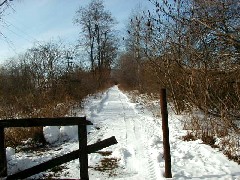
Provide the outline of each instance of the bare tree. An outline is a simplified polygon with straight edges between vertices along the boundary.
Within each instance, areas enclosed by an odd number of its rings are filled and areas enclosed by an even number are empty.
[[[0,23],[4,23],[4,21],[3,16],[5,12],[10,6],[11,5],[10,2],[14,0],[3,0],[1,1],[0,2]],[[0,35],[4,37],[7,42],[10,43],[5,35],[0,31]]]
[[[117,47],[117,40],[115,36],[114,37],[114,32],[113,28],[116,23],[109,11],[105,10],[105,8],[102,0],[92,0],[89,5],[85,7],[81,7],[77,10],[75,20],[74,18],[74,23],[78,25],[82,28],[82,33],[83,37],[79,40],[84,42],[84,46],[89,54],[89,59],[91,64],[91,68],[92,72],[96,72],[98,70],[99,79],[99,83],[101,83],[104,69],[110,69],[111,65],[113,61],[116,57]]]

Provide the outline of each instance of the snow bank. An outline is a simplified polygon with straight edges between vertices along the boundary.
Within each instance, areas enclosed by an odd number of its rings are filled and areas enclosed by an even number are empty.
[[[63,126],[61,127],[60,128],[60,137],[64,140],[78,140],[78,130],[77,126]]]
[[[124,148],[118,148],[120,149],[115,149],[112,154],[112,157],[114,157],[118,159],[120,159],[120,160],[119,162],[121,167],[125,167],[127,162],[126,162],[130,157],[131,159],[132,154],[128,149]]]
[[[43,128],[44,137],[48,143],[53,144],[58,142],[62,142],[68,140],[78,140],[78,130],[77,126],[47,126]]]
[[[7,161],[9,161],[13,158],[11,157],[15,155],[15,149],[11,148],[12,147],[7,147],[6,149],[6,153]]]
[[[46,141],[51,144],[57,142],[59,140],[60,134],[60,127],[58,126],[47,126],[43,128],[43,133]]]

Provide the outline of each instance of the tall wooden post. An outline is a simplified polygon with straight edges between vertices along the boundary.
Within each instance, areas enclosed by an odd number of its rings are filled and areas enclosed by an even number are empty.
[[[167,102],[166,93],[166,89],[161,89],[160,95],[161,113],[162,117],[162,121],[163,139],[164,152],[165,166],[165,177],[168,178],[172,178],[171,167],[171,158],[170,151],[169,134],[168,119]]]
[[[4,127],[1,127],[0,125],[0,178],[2,177],[6,177],[7,175],[7,168],[6,153],[5,144],[4,131]]]
[[[80,153],[79,155],[80,171],[80,179],[83,180],[89,180],[88,171],[88,160],[87,143],[87,126],[85,125],[78,125],[78,130],[79,146]]]

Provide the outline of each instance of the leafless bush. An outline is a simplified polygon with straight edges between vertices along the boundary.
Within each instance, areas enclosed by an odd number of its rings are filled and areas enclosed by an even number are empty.
[[[187,135],[186,135],[182,137],[184,141],[195,141],[197,139],[195,135],[194,136],[191,132],[187,132]]]
[[[109,72],[102,71],[102,77],[105,81],[100,87],[97,81],[99,78],[90,71],[79,66],[72,66],[61,63],[65,56],[64,52],[61,47],[53,43],[48,43],[40,46],[36,46],[29,50],[24,54],[6,63],[0,70],[0,119],[36,118],[39,117],[61,117],[68,114],[73,105],[77,103],[80,104],[83,98],[90,94],[92,94],[102,88],[106,88],[106,85],[109,81]],[[31,138],[36,140],[42,138],[33,138],[35,137],[39,137],[39,133],[43,130],[40,128],[11,128],[6,130],[7,144],[12,145],[16,145],[22,141]]]
[[[240,159],[239,152],[240,146],[239,135],[228,135],[224,137],[223,137],[220,142],[219,145],[220,150],[223,151],[223,152],[229,159],[233,160],[239,164],[240,164]]]

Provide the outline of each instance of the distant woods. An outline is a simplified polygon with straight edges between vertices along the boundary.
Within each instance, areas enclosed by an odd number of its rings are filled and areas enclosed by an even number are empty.
[[[130,17],[127,28],[126,47],[126,52],[120,56],[118,78],[123,87],[130,89],[138,89],[143,93],[159,93],[159,88],[167,88],[169,100],[173,105],[176,113],[188,112],[193,117],[189,120],[186,119],[185,125],[194,132],[196,136],[229,137],[230,134],[236,137],[236,139],[229,138],[228,142],[237,143],[239,136],[240,104],[240,5],[238,0],[176,0],[172,1],[162,0],[149,0],[154,10],[139,10]],[[223,152],[228,154],[232,154],[232,148],[227,148],[229,152]],[[196,115],[196,111],[201,113],[203,116]],[[238,134],[238,136],[232,134],[233,132]],[[201,132],[199,136],[199,129]]]
[[[64,48],[61,44],[51,42],[39,45],[36,45],[32,48],[26,51],[25,53],[11,59],[3,65],[0,70],[0,114],[2,118],[27,117],[49,117],[62,116],[66,114],[68,110],[67,106],[74,102],[80,100],[88,94],[96,91],[98,85],[95,85],[95,79],[89,75],[89,74],[84,68],[73,63],[76,54],[72,51]],[[59,103],[66,103],[66,106],[57,107]]]
[[[118,43],[117,38],[115,35],[114,26],[116,22],[109,11],[106,11],[102,0],[93,0],[85,7],[81,7],[76,10],[73,22],[79,30],[78,44],[67,46],[59,41],[37,42],[29,49],[25,52],[9,59],[0,67],[0,118],[33,117],[46,117],[65,116],[68,112],[70,107],[81,102],[84,97],[108,86],[111,76],[111,69],[117,57]],[[8,1],[4,1],[0,6],[2,8],[8,5]],[[86,58],[86,52],[88,55]]]
[[[220,116],[223,115],[233,117],[240,119],[239,109],[240,109],[240,45],[240,13],[239,15],[240,3],[236,0],[225,1],[223,0],[205,1],[191,0],[161,1],[149,0],[155,11],[138,10],[129,20],[127,28],[126,46],[127,52],[123,54],[120,58],[119,66],[121,70],[119,75],[121,80],[128,86],[132,88],[138,88],[143,92],[158,92],[160,86],[168,89],[170,97],[175,106],[177,113],[196,107],[202,110],[206,113]]]

